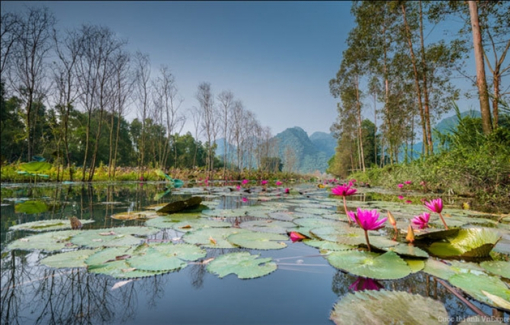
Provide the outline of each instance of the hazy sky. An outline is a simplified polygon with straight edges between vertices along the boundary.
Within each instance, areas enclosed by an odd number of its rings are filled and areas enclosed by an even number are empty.
[[[328,132],[337,115],[336,106],[337,100],[330,95],[328,83],[338,70],[348,33],[353,26],[354,20],[350,13],[351,1],[330,2],[233,2],[93,1],[70,2],[60,1],[16,2],[1,1],[1,11],[22,11],[25,6],[47,6],[58,19],[57,29],[70,29],[88,23],[107,26],[123,38],[128,39],[128,49],[133,52],[139,50],[150,55],[154,77],[159,66],[164,64],[169,66],[176,79],[177,86],[184,99],[182,110],[198,105],[195,95],[198,83],[210,81],[213,92],[217,94],[223,90],[231,90],[237,98],[242,100],[246,109],[253,111],[263,126],[269,126],[275,135],[289,127],[300,126],[310,135],[316,131]],[[183,131],[192,130],[192,124],[190,120]],[[367,108],[366,116],[373,117],[372,108]]]

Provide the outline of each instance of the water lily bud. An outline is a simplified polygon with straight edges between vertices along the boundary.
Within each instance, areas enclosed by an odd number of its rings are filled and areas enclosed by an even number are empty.
[[[396,225],[396,221],[394,217],[390,211],[388,211],[387,214],[389,223],[393,226],[395,227]]]
[[[411,225],[409,225],[408,228],[408,232],[406,238],[406,240],[410,242],[411,243],[413,243],[415,239],[414,234],[414,233],[413,229]]]

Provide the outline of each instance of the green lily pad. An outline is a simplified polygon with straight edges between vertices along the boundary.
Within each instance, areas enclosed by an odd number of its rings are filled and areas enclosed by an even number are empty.
[[[236,228],[206,228],[193,231],[185,234],[182,238],[186,243],[199,245],[203,247],[210,248],[235,248],[236,246],[232,245],[226,238],[231,235],[244,232],[248,232],[248,230]]]
[[[426,229],[422,229],[416,232],[415,233],[415,240],[419,241],[424,240],[441,240],[446,238],[449,237],[457,235],[460,229],[458,228],[451,228],[447,230],[443,229],[428,228]],[[407,229],[403,229],[403,233],[407,233]]]
[[[251,232],[241,232],[243,233],[234,234],[227,237],[228,241],[233,244],[244,248],[253,249],[265,250],[276,249],[281,249],[287,247],[287,245],[280,241],[284,241],[288,240],[288,237],[284,235],[273,233]]]
[[[409,257],[428,258],[429,256],[426,252],[419,248],[412,245],[410,245],[399,243],[400,244],[391,247],[385,248],[383,249],[389,251],[393,251],[402,256]]]
[[[132,256],[136,254],[134,245],[127,247],[113,247],[104,249],[92,255],[87,259],[85,261],[88,266],[88,271],[91,273],[95,273],[109,275],[116,278],[136,278],[153,276],[159,274],[167,273],[170,271],[142,271],[138,270],[127,263],[127,258],[117,260],[121,257]],[[143,251],[148,250],[148,246],[142,250]]]
[[[222,221],[211,220],[203,218],[199,218],[201,219],[187,220],[178,222],[173,224],[172,228],[177,231],[186,232],[192,231],[204,228],[227,228],[232,227],[230,223]]]
[[[286,233],[289,228],[295,227],[295,224],[293,222],[283,221],[277,221],[268,219],[266,220],[258,220],[242,222],[239,226],[244,229],[246,229],[258,232],[264,232],[271,233],[282,234]]]
[[[303,227],[314,228],[318,228],[330,226],[346,227],[348,226],[344,223],[338,222],[339,221],[328,220],[321,218],[298,218],[293,220],[294,223],[298,225]]]
[[[272,212],[268,213],[268,216],[273,219],[283,221],[291,221],[295,219],[294,213],[286,211],[282,211],[278,212]]]
[[[85,262],[86,259],[97,251],[97,249],[82,249],[68,252],[60,253],[49,256],[41,260],[40,263],[47,266],[57,268],[74,268],[85,267],[87,266]]]
[[[310,231],[312,235],[321,239],[324,240],[335,242],[346,245],[366,245],[366,240],[364,231],[362,229],[346,225],[342,227],[334,226],[336,227],[324,227],[313,229]],[[370,235],[369,231],[369,238],[370,244],[376,247],[381,248],[394,246],[398,244],[398,242],[390,240],[385,237],[375,235]]]
[[[412,271],[412,273],[416,273],[424,269],[425,265],[425,261],[424,260],[412,259],[405,259],[405,260],[409,267]]]
[[[303,240],[302,242],[306,244],[307,245],[318,248],[322,250],[336,251],[351,250],[355,248],[354,246],[346,245],[341,244],[333,242],[320,240]]]
[[[492,249],[501,237],[496,231],[483,228],[469,228],[467,229],[460,229],[456,237],[447,237],[448,242],[437,242],[430,245],[429,250],[432,254],[441,257],[487,257]]]
[[[161,215],[154,211],[131,211],[129,212],[122,212],[111,215],[111,218],[118,220],[127,220],[150,219],[157,218]]]
[[[176,201],[169,203],[166,205],[156,210],[157,212],[162,213],[174,213],[186,210],[195,208],[199,206],[203,199],[200,197],[196,196],[185,200]]]
[[[399,257],[395,252],[387,252],[381,255],[376,253],[352,250],[350,251],[336,251],[327,256],[327,259],[331,265],[337,268],[356,275],[369,278],[382,280],[391,279],[399,279],[408,276],[411,272],[411,270],[405,261]]]
[[[482,291],[482,290],[510,302],[510,290],[504,282],[497,277],[480,274],[466,273],[453,275],[449,280],[451,284],[461,289],[475,299],[494,307],[498,307],[493,300],[487,297]]]
[[[89,247],[103,247],[124,246],[139,245],[143,239],[133,235],[141,236],[145,236],[159,232],[159,229],[147,227],[117,227],[119,228],[99,229],[85,231],[78,235],[72,238],[71,242],[75,245]]]
[[[42,213],[48,211],[48,207],[45,202],[38,200],[29,200],[31,201],[27,201],[15,205],[15,213],[19,213],[34,214]]]
[[[379,290],[381,291],[370,290],[366,291],[361,291],[346,294],[339,302],[335,304],[334,309],[329,317],[336,325],[365,324],[422,324],[426,325],[431,324],[438,324],[448,319],[448,314],[443,304],[436,300],[416,294],[411,294],[406,292]]]
[[[426,262],[423,271],[424,272],[433,276],[435,276],[442,279],[447,280],[448,280],[457,273],[448,265],[440,261],[433,259],[429,258]]]
[[[212,273],[217,275],[221,278],[230,274],[235,274],[241,279],[250,279],[264,276],[276,270],[278,266],[272,260],[271,258],[258,258],[260,255],[253,255],[247,252],[241,252],[239,253],[232,253],[221,255],[207,265],[207,270]]]
[[[53,219],[49,220],[44,220],[25,223],[9,227],[10,230],[21,230],[37,232],[52,231],[68,229],[71,229],[71,225],[69,220],[59,219]],[[93,223],[95,221],[91,219],[87,220],[79,220],[83,224]]]
[[[505,278],[510,279],[510,262],[506,261],[487,261],[480,263],[480,266],[491,273],[494,274],[501,276]]]
[[[77,246],[72,244],[70,240],[74,236],[78,235],[84,231],[77,230],[65,230],[63,231],[58,231],[48,232],[27,237],[16,240],[10,243],[7,247],[8,250],[13,250],[17,249],[22,250],[39,250],[49,252],[58,251],[64,248],[72,248]]]
[[[139,270],[146,271],[174,271],[186,267],[187,265],[186,261],[194,261],[207,255],[207,252],[193,245],[183,244],[179,244],[175,245],[170,243],[164,243],[151,246],[141,253],[137,253],[132,257],[127,259],[128,264]]]
[[[34,161],[27,163],[20,164],[19,168],[20,170],[32,173],[39,173],[50,169],[53,166],[49,163],[47,162],[43,162]]]

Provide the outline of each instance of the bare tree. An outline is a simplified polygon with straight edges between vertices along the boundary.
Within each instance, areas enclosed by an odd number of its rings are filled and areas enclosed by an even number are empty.
[[[83,52],[78,59],[77,70],[80,90],[81,94],[80,99],[87,113],[86,139],[83,164],[82,181],[84,181],[87,167],[88,155],[90,147],[90,138],[92,114],[94,110],[99,110],[99,115],[94,144],[94,148],[90,162],[90,167],[88,180],[91,181],[94,175],[96,158],[102,126],[104,112],[113,97],[113,93],[112,84],[110,80],[115,74],[115,66],[113,61],[116,52],[120,50],[125,45],[125,41],[117,39],[115,35],[109,28],[89,25],[83,25],[80,31],[83,43]]]
[[[146,138],[146,124],[149,112],[150,96],[150,60],[148,55],[140,52],[135,53],[135,75],[136,80],[135,85],[136,97],[138,104],[138,109],[137,114],[141,121],[142,127],[141,134],[141,138],[138,150],[139,152],[139,166],[141,175],[143,178],[145,164]]]
[[[214,141],[217,135],[218,129],[218,122],[216,109],[213,95],[211,91],[210,83],[202,82],[199,86],[196,94],[196,98],[199,103],[202,116],[202,122],[201,127],[206,136],[207,156],[206,160],[207,170],[211,173],[214,167]]]
[[[202,131],[200,127],[201,125],[201,113],[200,109],[196,107],[191,107],[193,108],[189,109],[190,113],[191,114],[195,132],[195,139],[197,143],[198,143],[200,135],[201,135]],[[195,148],[193,159],[193,168],[196,167],[196,161],[198,149],[198,145],[196,145]]]
[[[227,158],[228,150],[228,144],[227,140],[228,134],[228,124],[231,114],[231,110],[233,106],[234,96],[231,91],[224,91],[219,94],[217,98],[220,103],[220,108],[221,128],[223,132],[224,144],[224,149],[223,160],[224,168],[223,177],[226,177]]]
[[[69,170],[71,182],[73,179],[73,174],[71,166],[71,160],[69,148],[69,121],[70,111],[73,107],[74,103],[79,96],[79,91],[76,72],[76,65],[78,58],[82,53],[83,48],[82,44],[83,38],[81,38],[78,32],[74,30],[65,32],[62,36],[58,35],[55,29],[53,31],[53,37],[56,53],[58,60],[53,63],[53,81],[56,99],[55,101],[62,130],[64,148],[67,166]]]
[[[166,122],[166,141],[161,141],[159,167],[163,168],[166,164],[169,152],[172,136],[176,129],[183,126],[185,118],[179,111],[181,105],[184,100],[179,94],[174,77],[167,66],[161,66],[159,71],[160,73],[153,85],[154,89],[154,105],[157,113],[157,117],[161,124]],[[176,159],[174,163],[176,164]]]
[[[10,67],[15,49],[16,44],[20,33],[21,19],[18,14],[12,13],[6,13],[1,15],[1,20],[0,24],[1,30],[1,49],[0,66],[0,70],[1,80],[4,81],[6,72]]]
[[[18,84],[17,90],[20,96],[25,101],[25,120],[27,147],[27,158],[31,159],[34,150],[33,146],[36,121],[36,117],[46,92],[44,81],[46,76],[46,71],[45,60],[48,55],[52,45],[51,40],[51,31],[56,22],[55,18],[51,12],[46,8],[28,8],[27,13],[21,18],[19,32],[16,37],[15,58],[14,72],[15,78],[14,84]]]

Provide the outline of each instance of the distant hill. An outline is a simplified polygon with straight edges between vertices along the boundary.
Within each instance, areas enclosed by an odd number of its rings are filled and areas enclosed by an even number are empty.
[[[277,140],[278,154],[284,164],[284,170],[291,168],[294,172],[309,173],[316,171],[324,172],[328,166],[327,162],[335,154],[336,141],[331,134],[323,132],[316,132],[309,137],[307,133],[300,127],[291,127],[276,135],[273,139]],[[216,152],[216,156],[223,156],[224,142],[222,138],[216,140],[217,147]],[[229,151],[235,151],[235,145],[227,144]]]

